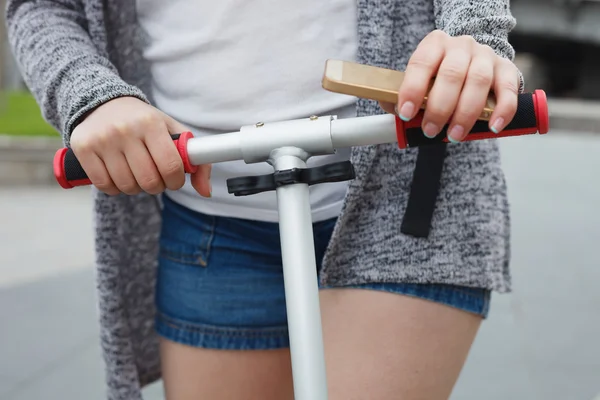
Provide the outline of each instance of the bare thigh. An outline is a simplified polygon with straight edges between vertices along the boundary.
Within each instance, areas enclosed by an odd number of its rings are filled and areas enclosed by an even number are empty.
[[[288,349],[239,351],[200,349],[161,339],[161,358],[166,400],[280,400],[293,400],[293,395],[290,354]]]
[[[321,301],[329,392],[329,400],[444,400],[448,399],[461,371],[482,319],[476,315],[433,302],[396,294],[358,289],[330,289],[321,291]]]

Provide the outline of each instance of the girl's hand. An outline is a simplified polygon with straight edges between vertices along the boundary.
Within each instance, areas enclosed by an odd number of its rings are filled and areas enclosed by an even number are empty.
[[[397,110],[399,117],[406,121],[410,120],[417,114],[429,89],[431,80],[436,79],[429,93],[422,126],[425,136],[435,137],[448,122],[448,139],[453,142],[458,142],[464,139],[474,125],[485,106],[490,91],[494,92],[496,99],[496,106],[490,118],[489,129],[498,134],[514,117],[517,109],[518,91],[520,82],[518,69],[511,61],[496,55],[490,47],[477,43],[471,36],[452,37],[438,30],[432,32],[423,39],[410,59],[406,69],[405,78],[398,94]],[[390,105],[381,105],[389,112]]]
[[[185,184],[184,166],[180,156],[169,134],[180,133],[188,129],[164,113],[140,100],[132,97],[122,97],[110,101],[100,106],[90,113],[74,130],[71,136],[71,147],[93,185],[105,193],[112,195],[122,193],[133,195],[143,191],[152,194],[159,194],[166,189],[177,190]],[[210,196],[210,165],[202,165],[191,178],[194,188],[202,195],[206,197]]]

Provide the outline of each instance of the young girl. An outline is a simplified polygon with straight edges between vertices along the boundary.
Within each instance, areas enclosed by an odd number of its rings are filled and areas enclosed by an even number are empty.
[[[460,142],[473,125],[491,89],[499,99],[489,127],[498,133],[513,119],[522,82],[507,37],[515,23],[506,0],[357,0],[304,1],[228,0],[213,2],[183,0],[8,0],[7,15],[10,41],[25,78],[47,119],[63,134],[66,145],[71,146],[95,187],[97,271],[102,348],[106,364],[109,400],[141,400],[141,387],[164,377],[167,400],[215,399],[293,399],[275,192],[239,198],[226,193],[226,178],[272,172],[268,166],[229,162],[203,167],[187,180],[169,134],[191,129],[198,137],[238,130],[242,125],[328,114],[343,118],[383,112],[377,103],[326,92],[319,85],[326,58],[342,59],[406,71],[405,83],[399,90],[397,111],[405,121],[415,117],[432,77],[436,77],[423,122],[423,134],[433,138],[446,125],[451,142]],[[356,148],[310,161],[315,164],[351,158],[358,176],[350,183],[316,185],[311,191],[330,400],[448,399],[482,320],[487,315],[491,291],[509,291],[509,217],[504,180],[496,141],[477,141],[401,151],[394,144]]]

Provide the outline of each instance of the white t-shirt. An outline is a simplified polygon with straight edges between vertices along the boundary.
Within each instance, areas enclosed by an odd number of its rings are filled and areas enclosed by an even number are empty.
[[[153,94],[157,107],[189,127],[196,136],[211,135],[240,130],[242,126],[256,123],[304,118],[314,114],[321,115],[335,114],[340,118],[355,116],[355,98],[328,92],[320,87],[326,59],[355,60],[357,47],[355,2],[351,0],[278,0],[232,0],[208,1],[174,0],[136,0],[139,22],[150,39],[143,55],[151,64]],[[188,181],[182,189],[167,194],[173,199],[191,209],[208,214],[274,222],[278,221],[276,195],[274,191],[248,196],[237,197],[227,192],[226,178],[273,173],[272,167],[265,163],[252,164],[236,161],[213,164],[212,173],[213,197],[207,199],[198,195]],[[318,184],[311,187],[311,204],[314,222],[339,215],[348,182]],[[341,149],[335,155],[310,158],[308,166],[321,165],[349,159],[349,149]]]

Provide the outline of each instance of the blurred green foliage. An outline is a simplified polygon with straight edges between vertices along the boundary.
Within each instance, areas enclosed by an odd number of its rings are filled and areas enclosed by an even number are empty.
[[[44,120],[42,116],[39,108],[33,96],[28,91],[18,91],[16,92],[4,92],[0,93],[0,134],[23,136],[54,136],[58,137],[57,131]]]

